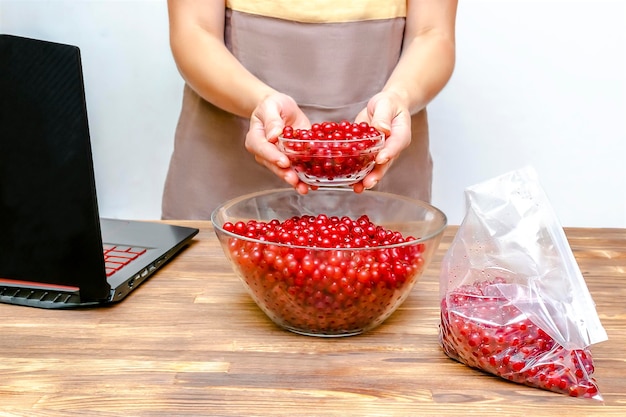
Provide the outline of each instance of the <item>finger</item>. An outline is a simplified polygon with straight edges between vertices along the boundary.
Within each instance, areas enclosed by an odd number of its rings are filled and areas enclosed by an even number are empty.
[[[391,162],[388,163],[377,165],[375,167],[360,183],[364,189],[372,189],[380,182],[391,165]]]
[[[355,123],[367,122],[369,125],[370,121],[370,116],[369,116],[367,108],[365,108],[358,113],[355,119]]]
[[[257,161],[266,161],[271,165],[273,165],[279,168],[286,168],[290,167],[290,162],[286,155],[281,152],[275,144],[267,140],[264,135],[264,129],[260,128],[253,128],[246,134],[245,148],[254,155]]]
[[[391,133],[391,125],[397,113],[396,108],[390,100],[384,96],[375,97],[369,104],[368,108],[371,114],[370,119],[370,125],[374,127],[378,130],[388,135]]]
[[[310,126],[310,122],[294,100],[289,96],[282,94],[275,96],[263,103],[261,113],[263,115],[262,119],[265,126],[265,136],[267,140],[274,142],[281,133],[286,125],[290,125],[295,127],[302,128]]]
[[[278,177],[297,190],[298,193],[302,194],[306,194],[310,189],[316,190],[319,188],[316,186],[310,186],[300,180],[296,172],[291,168],[281,168],[267,160],[262,159],[257,156],[255,159],[258,163],[264,166]]]
[[[281,101],[282,96],[276,95],[277,96],[272,96],[262,101],[259,106],[254,112],[251,119],[260,127],[262,126],[264,130],[264,135],[266,139],[278,136],[278,135],[284,126],[284,121],[281,115],[281,110],[283,105]]]
[[[354,192],[358,194],[362,193],[365,189],[365,186],[364,186],[362,181],[360,181],[352,186]]]
[[[277,120],[273,117],[266,119],[265,127],[264,132],[264,136],[266,140],[272,143],[276,143],[278,137],[282,132],[285,125],[284,121],[280,118],[280,114]]]
[[[295,188],[298,193],[303,195],[308,193],[309,191],[309,186],[306,184],[302,182],[299,182],[296,186]]]
[[[376,157],[376,163],[382,165],[394,160],[400,155],[402,151],[410,145],[411,141],[411,133],[410,118],[401,115],[394,119],[391,134],[387,136],[384,147],[378,154]]]

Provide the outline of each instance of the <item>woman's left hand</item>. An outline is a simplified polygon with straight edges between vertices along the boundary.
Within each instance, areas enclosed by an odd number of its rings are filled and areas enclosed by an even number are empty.
[[[353,185],[354,192],[360,193],[367,189],[373,188],[383,177],[394,161],[411,142],[411,114],[404,100],[399,94],[388,91],[383,91],[373,96],[369,101],[366,108],[359,113],[355,121],[360,122],[365,121],[386,135],[385,144],[377,156],[375,168],[360,182]]]

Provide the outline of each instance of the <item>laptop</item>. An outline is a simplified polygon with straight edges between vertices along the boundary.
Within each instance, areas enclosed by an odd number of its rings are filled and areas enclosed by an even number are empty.
[[[199,229],[138,220],[100,219],[98,210],[80,52],[79,48],[75,46],[4,34],[0,34],[0,302],[19,305],[46,308],[64,308],[102,305],[119,302],[192,241]]]

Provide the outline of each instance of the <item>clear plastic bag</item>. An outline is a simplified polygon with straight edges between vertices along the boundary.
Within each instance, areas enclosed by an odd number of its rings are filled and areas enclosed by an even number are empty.
[[[441,314],[440,339],[443,350],[449,357],[467,365],[518,383],[578,397],[602,399],[593,375],[594,367],[589,346],[607,339],[607,335],[599,319],[591,296],[562,229],[533,168],[528,167],[498,177],[466,189],[467,213],[449,249],[443,258],[440,281]]]

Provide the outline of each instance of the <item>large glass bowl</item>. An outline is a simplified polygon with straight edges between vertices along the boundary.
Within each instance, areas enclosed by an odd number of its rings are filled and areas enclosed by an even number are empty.
[[[273,322],[286,330],[305,335],[330,337],[356,335],[377,327],[402,304],[424,271],[438,246],[447,222],[446,216],[438,209],[427,203],[387,193],[368,191],[358,194],[347,188],[326,188],[300,195],[294,189],[279,189],[258,192],[233,199],[216,208],[212,215],[212,222],[223,251],[254,301]],[[270,242],[240,235],[233,231],[225,230],[225,224],[248,223],[251,219],[258,222],[283,221],[304,216],[358,219],[365,214],[373,224],[415,239],[391,245],[371,247],[333,248]]]

